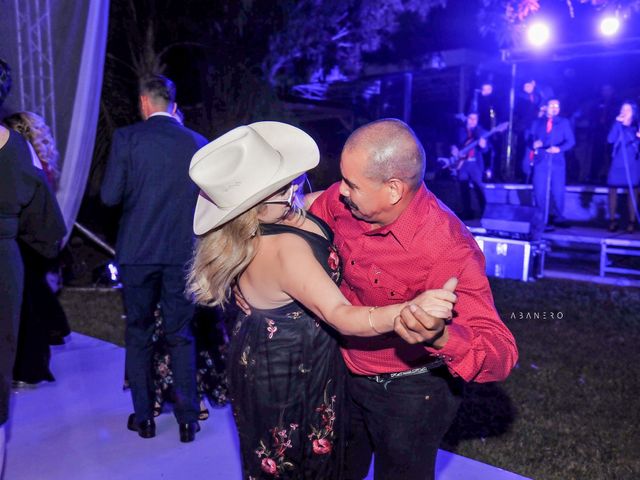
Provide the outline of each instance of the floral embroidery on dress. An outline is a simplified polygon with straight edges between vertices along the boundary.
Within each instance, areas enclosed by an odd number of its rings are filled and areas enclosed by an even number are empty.
[[[340,258],[337,249],[334,245],[330,245],[329,248],[328,262],[328,266],[331,271],[330,275],[332,280],[337,283],[341,277],[341,267]]]
[[[299,310],[295,310],[297,311],[290,312],[286,314],[287,318],[293,319],[295,320],[299,318],[303,315],[303,312]]]
[[[260,466],[263,471],[274,476],[274,478],[278,478],[286,470],[292,470],[295,466],[285,459],[285,453],[287,449],[292,448],[291,438],[290,437],[292,432],[298,429],[298,424],[291,423],[288,430],[283,427],[274,427],[271,431],[273,443],[272,450],[267,449],[265,444],[261,439],[260,446],[255,452],[261,462]]]
[[[275,325],[275,321],[271,319],[266,319],[267,325],[267,330],[269,333],[267,338],[272,339],[274,334],[275,334],[278,329]]]
[[[324,398],[324,402],[314,410],[321,415],[319,427],[311,425],[312,433],[307,436],[312,442],[312,449],[314,454],[321,455],[332,453],[334,436],[335,408],[336,396],[334,395],[329,398],[327,392],[331,380],[329,380],[325,389]]]
[[[249,363],[250,346],[245,346],[247,347],[243,350],[239,361],[240,365],[247,367]]]

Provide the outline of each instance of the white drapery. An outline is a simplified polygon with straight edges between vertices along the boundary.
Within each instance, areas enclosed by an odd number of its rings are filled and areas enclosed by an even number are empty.
[[[57,196],[68,230],[66,241],[69,237],[80,208],[90,170],[98,120],[108,28],[109,0],[91,0],[88,12],[84,35],[82,53],[67,143],[62,163],[62,172]]]

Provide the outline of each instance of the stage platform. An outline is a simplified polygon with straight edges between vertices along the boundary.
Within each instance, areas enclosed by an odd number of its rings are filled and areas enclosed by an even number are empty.
[[[192,444],[179,443],[177,425],[171,414],[164,414],[156,419],[157,435],[154,439],[142,439],[126,429],[126,419],[131,410],[130,394],[122,390],[124,363],[124,350],[114,345],[73,332],[65,345],[52,348],[51,368],[58,381],[33,388],[14,391],[4,480],[113,480],[140,479],[240,480],[241,474],[236,433],[230,408],[212,409],[209,420],[201,422],[202,430]],[[436,479],[441,480],[524,480],[522,476],[441,450],[438,455]]]
[[[547,244],[543,277],[585,281],[593,283],[635,287],[640,287],[640,232],[628,233],[624,231],[610,232],[606,229],[587,226],[571,226],[567,228],[559,228],[543,233],[542,238]],[[480,224],[479,220],[466,221],[469,230],[476,236],[487,236],[487,231]]]
[[[571,226],[567,228],[556,228],[543,234],[541,240],[545,241],[547,247],[542,277],[559,278],[622,286],[640,287],[640,232],[629,233],[625,231],[626,224],[625,220],[620,221],[621,229],[615,232],[608,232],[608,186],[577,185],[568,185],[565,190],[565,215]],[[496,184],[485,184],[486,190],[487,206],[500,206],[495,212],[499,212],[512,205],[516,209],[533,205],[532,186],[528,184]],[[492,236],[481,225],[478,219],[465,222],[475,236]],[[618,203],[618,213],[624,218],[626,206],[626,199],[621,198]],[[529,221],[525,218],[516,216],[527,214],[525,209],[515,216],[518,222]],[[627,190],[619,188],[617,193],[622,194]]]

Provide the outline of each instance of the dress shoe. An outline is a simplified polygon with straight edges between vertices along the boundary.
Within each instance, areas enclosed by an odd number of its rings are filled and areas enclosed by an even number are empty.
[[[135,414],[131,414],[128,419],[127,426],[129,430],[137,432],[140,437],[145,438],[151,438],[155,437],[156,429],[155,423],[153,419],[150,419],[136,424],[135,418]]]
[[[191,442],[195,440],[195,434],[200,431],[200,427],[198,422],[192,422],[188,423],[179,424],[179,428],[180,440],[181,442],[186,443]]]

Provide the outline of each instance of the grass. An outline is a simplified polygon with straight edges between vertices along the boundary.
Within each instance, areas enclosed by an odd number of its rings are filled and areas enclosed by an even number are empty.
[[[450,448],[457,453],[537,479],[640,479],[640,459],[638,455],[640,412],[640,376],[637,366],[640,361],[640,290],[545,279],[531,284],[502,280],[492,281],[496,305],[503,319],[515,336],[519,347],[520,357],[518,364],[506,382],[498,385],[471,385],[457,420],[447,438]]]
[[[527,284],[497,278],[492,283],[497,309],[515,336],[520,350],[520,360],[509,378],[501,384],[472,384],[468,386],[460,412],[443,445],[447,450],[536,479],[563,480],[631,480],[640,478],[640,395],[640,290],[547,279]],[[74,330],[122,345],[123,327],[121,304],[118,292],[87,292],[67,289],[63,294],[62,301]]]

